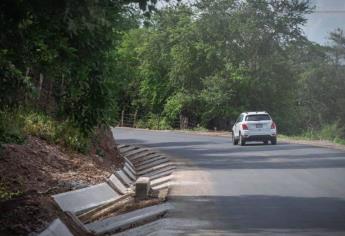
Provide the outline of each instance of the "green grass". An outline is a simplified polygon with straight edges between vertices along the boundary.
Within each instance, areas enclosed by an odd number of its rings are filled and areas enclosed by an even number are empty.
[[[91,138],[73,125],[70,121],[58,121],[47,115],[39,112],[27,111],[23,109],[18,109],[16,110],[12,110],[0,111],[0,143],[13,143],[22,144],[27,136],[29,135],[41,138],[52,144],[58,144],[72,150],[84,153],[88,152],[91,144]]]
[[[6,111],[0,111],[0,144],[5,143],[15,143],[22,144],[25,140],[25,136],[22,130],[24,125],[24,121],[17,111],[12,112]]]
[[[342,144],[340,145],[345,145],[344,130],[344,128],[340,127],[337,123],[333,123],[333,124],[324,125],[320,130],[308,130],[304,132],[299,135],[278,135],[281,137],[286,139],[295,140],[314,140],[329,141],[333,143]]]
[[[12,199],[21,195],[22,193],[20,191],[12,192],[8,190],[4,184],[0,182],[0,201],[4,201]]]

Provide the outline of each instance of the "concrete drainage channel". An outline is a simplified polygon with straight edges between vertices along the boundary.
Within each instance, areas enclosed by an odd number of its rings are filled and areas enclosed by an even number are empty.
[[[101,235],[115,235],[131,228],[151,222],[162,217],[172,208],[170,204],[165,202],[173,177],[173,173],[175,166],[168,157],[153,150],[137,146],[129,145],[119,145],[118,147],[125,160],[125,164],[121,170],[118,170],[102,183],[88,187],[55,195],[54,194],[53,198],[63,213],[55,220],[39,236]],[[124,213],[114,214],[115,212],[126,204],[130,206],[134,204],[138,205],[137,209],[133,209]],[[146,207],[139,206],[140,204],[150,199],[155,202]]]

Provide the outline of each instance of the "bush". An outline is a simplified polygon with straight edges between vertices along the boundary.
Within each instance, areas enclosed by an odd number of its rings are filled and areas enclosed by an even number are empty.
[[[343,142],[344,140],[344,127],[341,127],[337,122],[332,124],[327,124],[323,126],[320,130],[309,130],[304,133],[303,134],[302,136],[308,139],[328,140],[334,142]]]
[[[45,114],[37,112],[27,112],[23,109],[19,109],[14,111],[0,111],[0,143],[16,143],[20,144],[24,142],[26,136],[29,135],[41,138],[50,143],[60,144],[68,149],[84,153],[88,152],[91,145],[91,137],[68,121],[64,121],[60,122]]]
[[[12,112],[5,110],[7,111],[0,111],[0,144],[3,143],[16,143],[20,144],[24,142],[25,140],[25,136],[22,131],[24,124],[24,119],[20,116],[18,112]]]
[[[69,149],[80,152],[85,153],[89,151],[91,142],[89,136],[81,131],[81,130],[68,121],[59,122],[44,114],[40,113],[31,113],[25,117],[24,133],[34,136],[39,137],[51,143],[61,144],[63,146]]]
[[[151,114],[147,117],[149,118],[139,120],[136,124],[136,127],[139,128],[157,129],[162,130],[172,129],[167,120],[167,118],[163,117],[159,117],[159,116],[155,114]]]
[[[56,121],[55,121],[50,117],[44,114],[40,113],[33,113],[34,112],[24,115],[23,113],[24,122],[24,126],[23,130],[25,134],[35,136],[43,139],[51,143],[54,143],[56,139],[56,130],[58,125]]]
[[[55,142],[60,144],[64,146],[69,149],[77,151],[82,153],[86,153],[90,150],[91,144],[91,140],[90,136],[84,133],[78,128],[74,126],[71,122],[65,121],[58,126],[57,129],[55,137]]]
[[[192,129],[194,131],[204,132],[208,132],[209,130],[199,125],[196,125],[198,126]]]
[[[2,183],[0,181],[0,202],[3,201],[9,200],[13,198],[17,197],[22,194],[20,191],[12,192],[8,190],[6,186]]]

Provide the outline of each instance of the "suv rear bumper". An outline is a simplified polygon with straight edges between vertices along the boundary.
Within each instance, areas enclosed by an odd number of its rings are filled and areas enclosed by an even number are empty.
[[[246,135],[242,136],[242,137],[244,141],[268,141],[276,139],[276,136],[266,135],[255,135],[247,136]]]

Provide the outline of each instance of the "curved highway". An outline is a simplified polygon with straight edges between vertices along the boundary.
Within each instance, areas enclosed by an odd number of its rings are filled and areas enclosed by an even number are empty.
[[[274,145],[250,144],[244,147],[231,145],[231,138],[206,136],[170,131],[152,131],[123,128],[115,128],[114,133],[117,143],[138,144],[160,150],[174,158],[178,166],[176,174],[176,184],[171,193],[171,201],[176,209],[165,219],[140,232],[151,235],[345,235],[345,152],[337,150],[305,145],[281,143]]]

